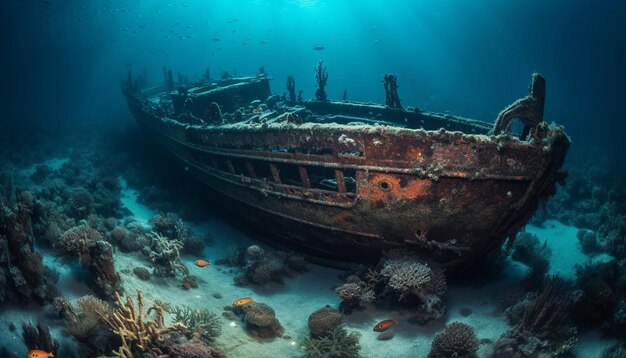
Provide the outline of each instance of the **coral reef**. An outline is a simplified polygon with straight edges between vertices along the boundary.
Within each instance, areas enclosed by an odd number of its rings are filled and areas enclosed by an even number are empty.
[[[102,297],[113,297],[114,294],[120,290],[120,276],[115,270],[112,245],[103,240],[99,240],[90,249],[90,253],[91,259],[88,268],[92,278],[90,282],[94,291]]]
[[[626,291],[626,277],[623,276],[624,269],[623,264],[621,264],[614,260],[607,262],[588,263],[584,265],[578,265],[575,267],[576,275],[576,292],[577,296],[573,303],[572,312],[573,319],[579,324],[584,325],[597,325],[609,322],[618,310],[618,303],[620,298],[624,299]]]
[[[41,322],[37,322],[36,326],[29,322],[24,322],[22,325],[22,336],[24,343],[29,350],[37,349],[56,354],[59,349],[59,344],[57,340],[53,340],[48,326]]]
[[[310,315],[308,319],[308,326],[311,337],[316,338],[330,335],[334,329],[338,327],[342,324],[343,320],[342,314],[336,309],[328,306],[317,310]]]
[[[183,331],[188,328],[180,323],[174,323],[170,325],[165,325],[164,314],[164,309],[156,305],[152,306],[144,313],[144,303],[142,294],[139,290],[137,293],[137,307],[129,294],[126,294],[126,301],[125,303],[117,292],[115,295],[115,301],[118,307],[113,313],[109,314],[98,311],[99,315],[107,324],[112,331],[121,339],[122,345],[112,354],[116,357],[131,358],[135,356],[141,356],[144,351],[158,356],[163,354],[164,344],[165,340],[164,335],[170,332],[177,331]],[[154,310],[156,316],[151,320],[145,320]]]
[[[513,326],[496,344],[496,354],[518,354],[524,356],[532,356],[540,352],[555,356],[570,352],[576,343],[576,329],[571,323],[569,316],[569,310],[571,306],[571,289],[569,283],[558,277],[553,277],[546,282],[543,289],[536,295],[528,296],[526,300],[511,308],[514,312],[506,315]]]
[[[102,235],[97,231],[85,224],[82,224],[71,228],[63,233],[59,239],[53,244],[53,247],[58,250],[60,257],[67,261],[71,261],[75,258],[78,258],[79,263],[89,266],[91,261],[90,250],[98,241],[102,240]]]
[[[429,357],[433,358],[462,357],[468,357],[478,350],[479,346],[478,340],[472,327],[466,324],[458,322],[454,322],[448,325],[447,325],[443,332],[442,332],[436,336],[432,343]]]
[[[44,266],[40,255],[34,252],[33,244],[34,239],[30,216],[33,209],[33,204],[31,195],[25,191],[15,195],[10,189],[12,181],[7,180],[7,184],[0,188],[0,199],[0,304],[11,304],[24,305],[34,301],[42,304],[53,299],[56,295],[56,282],[58,278],[57,274]]]
[[[242,285],[251,282],[257,284],[264,284],[271,281],[282,283],[284,278],[306,270],[306,262],[302,256],[289,252],[267,252],[258,245],[251,245],[245,251],[245,255],[242,263],[243,265],[244,275],[235,277],[235,282]],[[219,260],[220,263],[241,262],[239,249],[235,247],[230,259]]]
[[[398,297],[398,301],[401,301],[408,296],[416,296],[419,302],[416,313],[417,320],[424,322],[433,319],[439,319],[446,312],[446,307],[442,299],[447,289],[447,285],[443,271],[437,267],[419,262],[415,257],[408,254],[402,250],[391,250],[384,253],[380,265],[382,268],[379,272],[386,282],[385,292],[391,291]]]
[[[305,338],[302,344],[307,358],[355,358],[359,356],[360,346],[360,334],[357,332],[349,332],[342,326],[338,326],[332,330],[332,331],[329,335],[318,338]]]
[[[416,307],[416,319],[422,323],[434,319],[439,319],[445,314],[446,308],[443,298],[447,289],[446,279],[443,271],[435,265],[421,262],[414,256],[401,249],[385,251],[376,268],[347,277],[346,284],[336,287],[335,292],[343,299],[340,308],[342,312],[349,313],[361,304],[386,299],[391,299],[406,307]]]

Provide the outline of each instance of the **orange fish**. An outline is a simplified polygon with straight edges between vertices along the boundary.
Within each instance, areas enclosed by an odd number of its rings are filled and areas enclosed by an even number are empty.
[[[194,260],[194,264],[199,267],[204,267],[209,266],[212,264],[208,261],[203,259],[199,259],[195,261]]]
[[[385,320],[380,322],[374,327],[373,331],[380,332],[386,331],[387,330],[397,323],[397,321],[389,319],[390,320]]]
[[[233,306],[237,307],[245,305],[255,301],[256,300],[254,298],[246,297],[243,298],[237,299],[237,300],[233,302]]]
[[[32,350],[28,352],[27,358],[53,358],[54,356],[52,352],[49,353],[42,350]]]

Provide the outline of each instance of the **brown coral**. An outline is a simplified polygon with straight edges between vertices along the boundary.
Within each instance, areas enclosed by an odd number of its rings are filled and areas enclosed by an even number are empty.
[[[61,237],[52,245],[60,251],[59,255],[64,259],[69,261],[78,256],[78,262],[88,264],[91,258],[89,252],[90,248],[98,241],[103,239],[100,233],[86,225],[79,225],[71,228],[63,233]]]
[[[273,338],[279,335],[283,332],[283,328],[278,320],[276,319],[274,310],[269,306],[265,304],[256,302],[252,302],[241,307],[244,314],[244,320],[247,324],[248,332],[260,338]]]
[[[310,334],[313,338],[317,338],[329,335],[335,328],[341,326],[343,317],[337,309],[328,306],[317,310],[310,315],[308,319],[308,326]]]

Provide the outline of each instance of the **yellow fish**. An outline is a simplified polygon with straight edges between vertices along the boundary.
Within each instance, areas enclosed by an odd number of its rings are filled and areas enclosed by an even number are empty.
[[[242,306],[248,304],[252,302],[255,302],[255,298],[245,297],[244,298],[236,299],[238,300],[234,301],[232,305],[236,307]]]
[[[32,350],[28,352],[27,358],[53,358],[54,356],[52,352],[49,353],[42,350]]]
[[[204,267],[209,266],[212,264],[208,261],[203,259],[199,259],[195,261],[194,260],[194,264],[199,267]]]

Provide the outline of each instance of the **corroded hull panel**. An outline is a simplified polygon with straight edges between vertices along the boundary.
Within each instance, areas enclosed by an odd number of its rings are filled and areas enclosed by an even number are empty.
[[[508,135],[487,136],[483,127],[455,118],[448,122],[453,126],[466,126],[472,134],[442,129],[432,130],[363,124],[357,125],[329,123],[270,121],[192,125],[159,113],[140,96],[127,93],[129,104],[140,125],[206,185],[220,195],[220,203],[285,244],[339,260],[363,260],[377,258],[384,249],[402,247],[449,267],[460,267],[501,245],[506,237],[516,232],[527,222],[539,203],[552,193],[569,144],[568,138],[560,127],[541,123],[533,138],[523,141]],[[303,107],[325,115],[329,113],[358,113],[368,106],[330,102],[306,102]],[[372,111],[379,111],[384,118],[407,116],[434,121],[446,120],[424,112],[403,113],[372,106]]]

